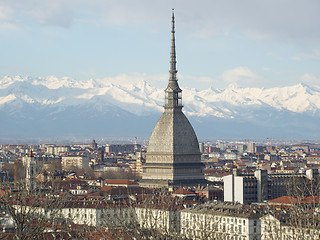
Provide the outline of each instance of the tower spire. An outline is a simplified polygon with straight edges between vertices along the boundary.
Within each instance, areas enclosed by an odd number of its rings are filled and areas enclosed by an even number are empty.
[[[199,143],[192,126],[182,111],[182,91],[179,87],[177,79],[175,40],[175,19],[174,12],[172,12],[171,47],[170,63],[168,84],[165,90],[165,97],[164,112],[156,124],[150,137],[145,158],[145,164],[143,164],[143,170],[142,179],[140,183],[142,187],[169,188],[175,189],[180,187],[197,186],[201,183],[202,187],[207,185],[203,172],[204,165],[201,161],[201,153],[199,150]],[[137,160],[138,163],[137,168],[142,160],[142,155],[140,154]]]
[[[181,95],[182,91],[179,87],[176,76],[178,71],[177,72],[176,65],[176,60],[175,39],[175,22],[174,9],[172,9],[172,23],[171,36],[172,34],[171,41],[171,50],[170,61],[169,80],[168,85],[165,91],[165,106],[164,104],[165,109],[181,109],[182,107],[182,97]]]
[[[177,72],[176,67],[176,58],[175,41],[175,22],[174,9],[172,9],[172,27],[171,34],[172,32],[171,44],[171,48],[170,65],[170,81],[175,81],[177,80],[176,77]]]

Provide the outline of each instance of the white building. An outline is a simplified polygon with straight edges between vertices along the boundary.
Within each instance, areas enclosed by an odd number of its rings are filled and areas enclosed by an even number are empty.
[[[79,156],[76,155],[72,156],[63,156],[61,162],[62,168],[65,169],[81,168],[85,168],[89,167],[89,164],[90,158],[86,156]]]
[[[253,202],[257,202],[257,179],[253,176],[239,176],[236,174],[232,174],[227,176],[226,175],[223,179],[224,183],[224,201],[229,202],[245,204]]]
[[[311,216],[307,218],[297,215],[291,215],[291,216],[284,214],[279,213],[277,214],[270,214],[266,215],[261,218],[261,240],[272,240],[274,239],[279,240],[300,239],[307,240],[311,240],[320,239],[319,217]]]
[[[47,145],[47,153],[57,155],[61,154],[59,153],[69,152],[71,151],[71,147],[69,146],[59,146],[51,145]]]
[[[266,200],[274,199],[283,196],[288,195],[289,191],[293,187],[293,183],[299,183],[302,187],[308,181],[307,177],[312,178],[316,177],[319,175],[318,171],[311,170],[307,172],[307,175],[303,174],[268,174],[267,170],[259,169],[255,171],[254,175],[240,174],[235,168],[233,174],[224,177],[224,201],[229,202],[245,204],[249,204],[255,202],[262,202]]]
[[[250,153],[256,153],[256,144],[252,142],[250,143],[248,143],[247,146],[247,152]]]
[[[180,211],[174,210],[154,208],[136,207],[135,209],[137,224],[143,229],[149,229],[147,230],[155,229],[167,235],[173,234],[174,233],[178,233],[180,229]]]
[[[213,204],[211,205],[202,205],[187,209],[181,211],[181,216],[180,227],[181,231],[180,233],[183,238],[192,239],[227,239],[250,240],[260,239],[260,224],[259,215],[253,212],[242,208],[241,205],[235,205]]]

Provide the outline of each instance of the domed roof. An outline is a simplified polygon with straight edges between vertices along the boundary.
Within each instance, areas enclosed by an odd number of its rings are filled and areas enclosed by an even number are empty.
[[[171,110],[166,110],[162,115],[155,126],[150,137],[148,146],[147,150],[147,154],[186,154],[200,154],[198,141],[195,133],[190,123],[186,117],[180,109],[173,109]]]

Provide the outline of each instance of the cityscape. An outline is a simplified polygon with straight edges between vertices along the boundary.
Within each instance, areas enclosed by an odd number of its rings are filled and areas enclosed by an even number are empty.
[[[301,61],[305,58],[313,58],[308,67],[300,66],[293,71],[283,71],[290,77],[305,73],[298,84],[286,88],[287,80],[278,85],[274,85],[284,73],[258,74],[243,65],[222,72],[220,79],[188,76],[189,62],[181,66],[186,75],[181,74],[179,56],[185,56],[179,47],[189,41],[185,32],[188,26],[181,24],[181,36],[179,15],[192,26],[198,26],[197,37],[207,38],[213,34],[215,38],[220,38],[222,33],[243,41],[231,26],[247,33],[253,41],[273,41],[273,34],[284,39],[301,39],[292,35],[294,31],[282,34],[273,22],[261,32],[256,31],[252,18],[248,21],[223,4],[218,4],[217,8],[225,11],[228,20],[215,30],[209,31],[214,25],[196,22],[208,18],[204,17],[198,19],[186,14],[185,8],[178,4],[182,10],[171,9],[167,28],[167,39],[158,38],[171,44],[161,51],[169,53],[169,75],[148,75],[146,80],[136,72],[138,83],[125,76],[115,78],[119,83],[110,83],[98,73],[80,72],[82,61],[75,62],[75,70],[70,64],[70,72],[79,71],[78,75],[91,80],[79,80],[69,77],[44,76],[39,77],[19,76],[12,77],[21,66],[13,64],[11,56],[3,69],[9,73],[0,80],[0,239],[67,239],[132,240],[149,239],[204,240],[208,239],[235,240],[320,240],[320,139],[319,134],[320,84],[314,63],[319,59],[319,49],[312,42],[319,37],[316,33],[305,36],[313,47],[313,54],[299,54],[291,57],[291,61]],[[125,0],[122,4],[87,2],[66,4],[60,0],[55,4],[45,2],[34,5],[13,5],[0,2],[0,34],[9,38],[13,31],[35,31],[42,24],[45,35],[53,37],[52,46],[59,30],[48,30],[47,25],[71,30],[77,24],[99,27],[113,25],[116,30],[110,28],[110,33],[119,34],[128,26],[132,26],[151,14],[138,16],[142,11]],[[120,65],[121,40],[115,35],[114,49],[109,49],[111,58]],[[168,3],[151,5],[139,2],[138,6],[158,12]],[[132,34],[132,47],[123,46],[128,56],[141,46]],[[153,56],[145,67],[162,67],[162,52],[152,65]],[[46,75],[47,65],[37,62],[39,74]],[[261,15],[269,6],[261,3],[254,6]],[[274,61],[264,61],[263,71],[268,72]],[[207,82],[217,83],[217,88],[204,89]],[[139,71],[140,55],[131,66]],[[59,64],[51,50],[53,70]],[[25,61],[25,73],[36,71]],[[84,19],[71,11],[71,6],[83,13]],[[253,86],[266,78],[270,80],[265,86]],[[232,6],[245,13],[245,8],[234,2]],[[153,25],[160,16],[155,13],[149,24]],[[101,11],[108,14],[108,18],[96,18]],[[224,53],[223,42],[224,38],[216,40]],[[66,63],[62,56],[60,60],[62,73]],[[298,31],[305,24],[302,20],[294,29]],[[278,16],[286,16],[294,22],[289,13],[285,11]],[[99,39],[96,45],[91,48],[99,54]],[[312,16],[315,2],[313,7],[304,7]],[[26,39],[27,44],[37,44],[37,40]],[[186,9],[196,7],[187,0]],[[65,48],[78,49],[75,42]],[[203,68],[202,64],[194,64],[198,72]],[[198,51],[204,51],[201,45],[191,58],[195,58]],[[300,4],[293,4],[288,8],[299,9]],[[219,87],[221,80],[231,85]],[[229,55],[230,61],[237,61],[238,57],[236,52],[233,60]],[[152,32],[157,35],[160,30],[153,27]],[[277,58],[273,52],[268,52],[267,56]],[[58,36],[68,42],[68,35]],[[262,28],[264,21],[256,17]],[[231,20],[238,16],[238,25]],[[243,63],[250,63],[249,58],[244,58]],[[279,64],[275,63],[273,70],[278,70]],[[30,63],[36,60],[30,54]],[[98,56],[98,63],[105,57]],[[216,61],[217,69],[222,68]],[[275,49],[282,45],[274,44]]]
[[[185,239],[317,239],[320,234],[318,227],[320,144],[308,143],[275,145],[271,141],[262,145],[251,142],[199,142],[199,149],[203,166],[203,179],[194,179],[186,182],[183,176],[179,181],[179,174],[175,170],[171,177],[164,177],[170,174],[147,174],[151,166],[144,170],[148,159],[146,146],[138,143],[122,144],[108,144],[100,145],[94,140],[88,144],[57,145],[53,144],[2,144],[0,148],[1,152],[2,210],[1,223],[2,231],[9,236],[19,230],[20,237],[29,237],[33,234],[39,234],[33,238],[46,239],[68,239],[72,237],[78,239],[118,239],[160,238]],[[27,223],[22,221],[21,215],[28,219]]]

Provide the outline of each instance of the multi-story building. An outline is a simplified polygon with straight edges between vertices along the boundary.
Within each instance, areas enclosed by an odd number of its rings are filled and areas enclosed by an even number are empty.
[[[244,153],[247,148],[247,146],[242,144],[238,144],[237,147],[237,149],[240,154]]]
[[[142,147],[141,146],[140,144],[110,144],[112,145],[107,144],[105,148],[105,152],[108,153],[133,153],[136,151],[134,150],[138,150]]]
[[[314,176],[319,176],[318,171],[314,170],[313,172],[308,171],[308,175],[302,174],[268,174],[266,170],[262,170],[260,169],[255,171],[254,175],[249,175],[241,174],[240,175],[238,171],[234,171],[233,174],[224,177],[224,201],[233,202],[245,203],[262,202],[268,200],[273,199],[290,194],[293,194],[296,189],[306,183],[307,175],[314,180],[318,179]]]
[[[245,208],[241,205],[210,204],[204,205],[206,204],[186,209],[181,211],[180,220],[181,218],[180,229],[181,236],[187,239],[230,239],[253,240],[260,239],[260,215],[256,213],[253,209]]]
[[[38,216],[43,216],[54,221],[55,218],[64,218],[70,223],[79,224],[96,227],[103,227],[109,229],[121,229],[132,233],[134,231],[158,233],[159,236],[174,237],[185,239],[230,239],[253,240],[260,239],[261,234],[260,219],[259,221],[260,214],[253,208],[249,206],[220,204],[206,204],[184,209],[182,205],[177,204],[177,202],[167,201],[160,205],[154,204],[149,201],[145,204],[141,203],[132,205],[120,204],[116,204],[105,201],[81,201],[68,199],[64,201],[56,201],[51,204],[49,208],[42,207],[42,203],[27,206],[15,205],[16,211],[27,211]]]
[[[250,153],[256,153],[256,144],[252,142],[250,143],[248,143],[247,146],[247,152]]]
[[[241,176],[236,172],[238,171],[234,171],[234,173],[230,175],[224,177],[224,201],[236,203],[237,202],[243,204],[251,203],[252,202],[257,202],[257,179],[253,176]]]
[[[71,151],[71,147],[69,146],[59,146],[51,145],[47,145],[47,153],[51,154],[58,155],[61,153],[69,152]]]
[[[91,159],[87,156],[69,155],[71,156],[62,156],[61,163],[62,168],[65,169],[70,169],[68,170],[79,168],[85,168],[89,167],[89,161]]]
[[[271,213],[261,217],[261,240],[268,240],[272,239],[281,240],[297,239],[310,240],[320,239],[319,217],[310,215],[306,216],[297,214],[290,215],[283,212],[281,213]]]

